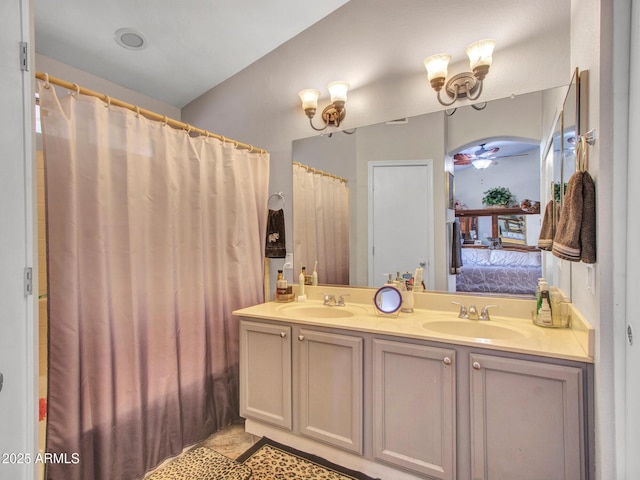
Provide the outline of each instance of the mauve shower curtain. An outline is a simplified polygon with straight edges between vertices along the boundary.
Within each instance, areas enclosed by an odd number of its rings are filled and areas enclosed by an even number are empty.
[[[238,326],[231,310],[263,301],[263,265],[267,212],[269,155],[252,154],[210,138],[196,137],[82,94],[57,99],[54,89],[40,87],[46,173],[49,275],[49,400],[47,451],[68,456],[69,463],[49,463],[47,478],[55,480],[136,480],[157,463],[238,419]]]
[[[318,262],[318,275],[320,284],[328,284],[349,285],[349,189],[345,182],[338,179],[310,171],[298,165],[293,165],[293,197],[294,261],[296,262],[293,279],[297,281],[301,266],[305,266],[308,275],[312,273],[316,259]]]

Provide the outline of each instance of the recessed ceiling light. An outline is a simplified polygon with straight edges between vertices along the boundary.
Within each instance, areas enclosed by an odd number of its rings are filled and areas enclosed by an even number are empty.
[[[138,50],[146,48],[147,44],[147,40],[145,36],[140,32],[130,28],[122,28],[117,30],[114,34],[114,38],[117,43],[124,48],[134,50]]]

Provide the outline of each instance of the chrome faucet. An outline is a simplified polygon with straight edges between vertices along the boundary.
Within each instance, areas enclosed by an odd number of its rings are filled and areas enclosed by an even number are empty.
[[[336,300],[335,295],[331,294],[321,293],[323,296],[323,305],[330,306],[335,306],[336,304]]]
[[[487,305],[483,307],[479,314],[476,305],[470,305],[468,309],[465,305],[459,302],[450,302],[460,306],[460,310],[458,316],[459,318],[475,320],[484,321],[490,320],[489,309],[490,308],[498,307],[498,305]]]
[[[337,306],[341,307],[345,306],[344,297],[349,296],[349,294],[343,294],[339,295],[337,300],[335,294],[330,294],[322,293],[323,297],[323,305],[330,306]]]
[[[478,318],[478,320],[490,320],[489,309],[490,308],[498,308],[499,306],[494,304],[492,305],[487,305],[483,307],[481,312]]]
[[[345,297],[351,295],[349,294],[343,294],[339,296],[336,302],[336,306],[345,306],[344,296]]]
[[[455,304],[460,306],[460,310],[458,316],[460,318],[466,319],[469,318],[468,315],[467,309],[465,305],[459,302],[455,302],[453,301],[450,303]]]

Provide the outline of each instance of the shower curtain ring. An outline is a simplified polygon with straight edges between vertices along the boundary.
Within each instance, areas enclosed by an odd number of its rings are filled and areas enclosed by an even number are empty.
[[[254,149],[255,148],[251,145],[249,145],[250,149],[249,147],[249,152],[247,153],[252,153]]]
[[[135,108],[136,114],[136,118],[139,118],[140,114],[140,110],[139,106],[136,105]]]
[[[105,108],[109,108],[111,104],[111,98],[107,95],[105,95]]]
[[[237,149],[239,145],[239,142],[236,140],[234,140],[234,149]]]
[[[80,88],[78,84],[77,83],[73,83],[74,88],[75,86],[75,91],[76,92],[72,93],[73,98],[77,98],[77,97],[80,93]]]
[[[163,115],[162,125],[163,127],[167,125],[168,121],[168,119],[166,115]]]
[[[191,129],[192,131],[192,126],[189,124],[187,124],[187,128],[185,130],[187,135],[190,135]]]
[[[51,88],[51,85],[49,81],[49,77],[48,73],[44,73],[44,74],[45,79],[44,88],[49,89]]]

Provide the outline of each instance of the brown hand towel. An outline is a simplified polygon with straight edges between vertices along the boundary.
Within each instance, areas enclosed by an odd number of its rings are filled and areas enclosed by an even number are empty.
[[[548,202],[545,210],[540,233],[538,242],[538,246],[541,250],[552,251],[554,232],[554,221],[557,221],[559,217],[559,210],[557,202],[553,199]]]
[[[583,205],[582,184],[583,172],[575,172],[569,180],[553,244],[552,251],[554,255],[560,258],[571,261],[580,261],[581,256],[580,233],[582,221]]]
[[[583,261],[587,263],[594,263],[596,255],[595,220],[595,185],[588,172],[576,172],[569,180],[564,202],[552,248],[553,254],[560,258],[572,261]]]
[[[585,171],[583,178],[583,209],[581,230],[580,234],[581,250],[581,261],[585,263],[591,264],[596,262],[596,205],[595,184],[590,174]]]
[[[463,264],[462,261],[461,248],[462,242],[460,229],[460,225],[457,219],[455,220],[452,225],[451,257],[450,274],[455,275],[462,273],[462,268]]]
[[[265,251],[265,256],[268,258],[286,258],[285,225],[284,211],[281,209],[276,211],[272,209],[268,211],[266,244]]]

